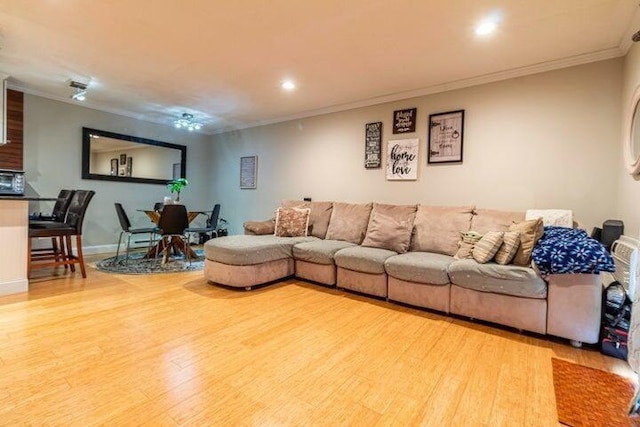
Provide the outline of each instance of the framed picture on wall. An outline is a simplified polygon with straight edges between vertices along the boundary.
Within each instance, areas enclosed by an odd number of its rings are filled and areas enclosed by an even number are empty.
[[[247,156],[240,158],[240,189],[257,189],[257,156]]]
[[[382,122],[376,122],[374,123],[367,123],[365,126],[365,168],[369,169],[381,167],[381,149],[382,127]]]
[[[126,165],[127,159],[127,155],[125,154],[121,154],[120,157],[120,165]]]
[[[406,109],[394,111],[393,120],[393,134],[411,133],[415,131],[416,126],[416,122],[417,108],[412,108],[410,109]]]
[[[387,180],[417,180],[417,175],[418,159],[419,139],[392,140],[388,141],[387,149],[386,170],[386,176]]]
[[[118,174],[118,169],[119,165],[117,157],[110,160],[110,175],[113,176],[117,176]]]
[[[445,163],[462,162],[463,158],[463,141],[464,119],[464,110],[458,110],[443,113],[431,114],[429,118],[428,151],[427,160],[429,164],[434,163]]]
[[[128,157],[127,159],[126,168],[126,176],[131,177],[132,175],[132,157]]]

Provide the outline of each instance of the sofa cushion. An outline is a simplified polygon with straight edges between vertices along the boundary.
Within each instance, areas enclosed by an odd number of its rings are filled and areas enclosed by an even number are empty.
[[[520,233],[517,231],[510,231],[504,233],[503,238],[503,243],[494,258],[496,263],[503,265],[509,264],[512,260],[515,255],[519,245],[520,245]]]
[[[275,235],[281,237],[294,237],[307,236],[307,230],[308,232],[310,208],[289,208],[281,207],[276,210]]]
[[[515,212],[485,209],[476,209],[473,216],[470,229],[484,235],[487,231],[509,231],[509,227],[515,222],[520,222],[524,220],[525,216],[525,212]]]
[[[538,276],[533,269],[526,267],[520,267],[511,265],[505,266],[493,263],[481,264],[472,259],[458,260],[449,265],[449,276],[452,283],[461,287],[478,291],[495,293],[521,297],[542,299],[547,297],[547,286],[543,279]]]
[[[325,238],[329,240],[340,240],[360,244],[364,238],[369,220],[370,213],[372,208],[372,203],[361,204],[339,203],[334,203],[328,228]]]
[[[342,249],[356,245],[354,243],[335,240],[315,240],[313,241],[298,243],[293,246],[293,255],[295,259],[318,264],[334,265],[334,254],[341,249]]]
[[[293,257],[292,256],[292,248],[294,244],[318,239],[314,237],[279,237],[272,235],[252,236],[254,235],[234,235],[209,240],[205,243],[204,248],[205,257],[209,260],[230,265],[251,265]]]
[[[334,261],[337,266],[354,271],[375,274],[380,274],[385,273],[384,263],[386,259],[397,254],[396,252],[384,249],[358,246],[355,246],[343,249],[336,252],[334,256]]]
[[[516,231],[520,232],[520,244],[512,261],[514,265],[527,266],[531,265],[531,254],[538,240],[542,237],[544,230],[542,218],[524,221],[510,225],[510,231]]]
[[[385,262],[385,269],[388,275],[404,281],[437,285],[444,285],[449,284],[448,267],[455,259],[448,255],[425,252],[409,252],[407,253],[389,257]]]
[[[248,221],[243,224],[244,229],[246,234],[254,235],[258,235],[275,234],[275,218],[270,220],[260,221]]]
[[[374,203],[370,217],[366,234],[362,246],[374,247],[391,250],[399,253],[403,253],[407,251],[409,247],[416,209],[416,205],[389,205]]]
[[[490,231],[483,235],[481,239],[473,245],[472,254],[473,259],[480,263],[486,263],[493,258],[503,244],[503,238],[504,232]]]
[[[330,219],[331,217],[333,202],[327,201],[316,201],[310,202],[295,200],[284,200],[281,205],[283,207],[290,207],[307,208],[311,209],[309,222],[310,230],[310,234],[321,239],[325,238]]]
[[[469,230],[472,218],[473,206],[454,207],[439,207],[419,205],[417,211],[414,223],[413,237],[411,245],[411,251],[435,252],[452,256],[456,254],[460,238],[460,234]]]

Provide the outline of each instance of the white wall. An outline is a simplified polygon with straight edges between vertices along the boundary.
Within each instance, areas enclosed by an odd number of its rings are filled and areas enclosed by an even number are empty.
[[[421,203],[435,205],[475,204],[479,207],[518,210],[533,208],[564,208],[573,210],[578,220],[589,229],[616,215],[617,205],[621,100],[622,60],[616,59],[412,99],[223,134],[214,136],[211,166],[213,193],[222,204],[232,233],[241,233],[244,220],[270,218],[281,199],[311,197],[315,200],[329,200],[357,202]],[[402,137],[392,134],[392,116],[394,109],[418,108],[417,133],[403,136],[420,138],[418,180],[411,182],[386,182],[384,169],[368,170],[364,168],[364,127],[367,122],[383,121],[383,154],[388,140]],[[465,109],[464,148],[464,164],[426,165],[428,114]],[[239,190],[239,157],[258,154],[258,188],[254,190]]]
[[[618,139],[619,147],[619,161],[616,169],[619,175],[618,204],[618,217],[624,221],[625,225],[625,235],[636,238],[640,237],[640,178],[631,176],[627,173],[625,161],[623,153],[622,137]],[[622,111],[619,122],[621,133],[630,131],[624,128],[624,117],[632,107],[631,105],[633,93],[638,85],[640,85],[640,46],[635,42],[624,60],[622,97],[621,104]]]
[[[154,203],[171,194],[164,185],[111,182],[81,179],[82,127],[86,127],[145,138],[153,139],[187,146],[187,178],[191,185],[181,193],[181,200],[192,210],[210,210],[212,205],[209,187],[207,180],[209,176],[207,159],[211,158],[209,137],[177,130],[172,127],[155,124],[65,103],[25,94],[24,103],[24,165],[27,183],[27,195],[47,197],[56,196],[61,188],[96,190],[96,194],[89,207],[84,225],[83,244],[98,252],[103,245],[116,245],[120,229],[113,202],[121,202],[127,211],[134,227],[146,227],[151,224],[145,214],[135,210],[152,208]],[[30,212],[38,211],[47,212],[51,210],[52,203],[31,203]]]

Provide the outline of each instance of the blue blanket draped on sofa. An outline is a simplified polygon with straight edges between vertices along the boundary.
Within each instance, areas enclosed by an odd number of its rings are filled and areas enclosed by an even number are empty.
[[[546,226],[542,237],[534,248],[532,255],[533,260],[540,271],[543,275],[563,273],[588,273],[613,272],[615,268],[612,257],[603,245],[594,239],[590,238],[584,230],[550,226]]]

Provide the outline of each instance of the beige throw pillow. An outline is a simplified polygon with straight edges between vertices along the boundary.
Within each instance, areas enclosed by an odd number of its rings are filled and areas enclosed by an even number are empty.
[[[482,238],[478,242],[474,244],[472,251],[472,257],[479,263],[486,263],[492,259],[502,245],[504,232],[491,231],[484,234]]]
[[[276,210],[277,211],[275,227],[275,235],[279,237],[294,237],[307,236],[307,232],[309,224],[310,209],[287,208],[281,207]]]
[[[503,244],[495,255],[494,259],[498,264],[505,265],[510,263],[515,255],[518,248],[520,244],[520,232],[516,231],[510,231],[504,233],[503,238]]]
[[[463,259],[472,258],[472,251],[474,246],[483,236],[473,231],[469,231],[467,232],[460,232],[461,239],[458,243],[458,249],[453,258],[459,259]]]
[[[365,235],[372,207],[372,203],[361,204],[338,203],[333,203],[333,208],[326,236],[326,240],[340,240],[354,243],[359,245],[363,240]]]
[[[263,221],[248,221],[243,224],[244,229],[246,234],[255,235],[260,235],[275,234],[275,217],[274,219]]]
[[[512,224],[509,229],[509,231],[520,231],[520,244],[513,259],[513,265],[528,266],[531,264],[531,255],[535,245],[544,232],[542,218],[524,221]]]
[[[374,211],[371,216],[366,235],[364,240],[362,246],[386,249],[400,253],[405,253],[408,249],[413,225],[412,221],[406,219],[403,221],[381,213]]]

